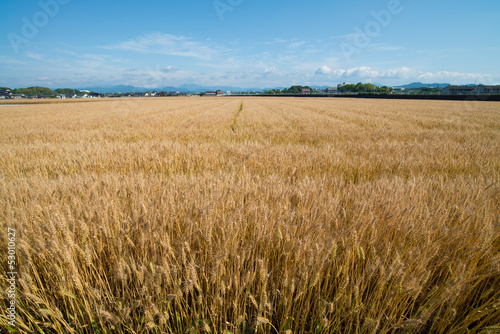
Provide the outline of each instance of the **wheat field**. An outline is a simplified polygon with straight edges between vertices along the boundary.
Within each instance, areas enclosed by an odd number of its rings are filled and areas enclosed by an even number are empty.
[[[0,328],[25,333],[449,333],[483,333],[500,331],[500,104],[492,102],[469,102],[311,98],[267,98],[261,97],[187,98],[105,99],[90,102],[41,104],[0,107],[0,191],[1,247],[0,288],[7,291],[7,228],[15,228],[17,260],[16,327],[9,326],[7,314],[8,298],[2,291]]]

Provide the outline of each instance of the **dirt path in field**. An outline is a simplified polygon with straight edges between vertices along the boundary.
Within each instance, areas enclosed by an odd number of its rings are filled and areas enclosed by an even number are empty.
[[[235,128],[238,118],[240,115],[243,109],[243,100],[242,100],[238,111],[235,114],[231,123],[230,127],[233,133],[237,132],[236,131]]]

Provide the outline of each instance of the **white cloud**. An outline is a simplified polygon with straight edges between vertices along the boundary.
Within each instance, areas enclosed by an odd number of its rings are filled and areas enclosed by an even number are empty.
[[[329,38],[334,39],[351,39],[349,40],[353,39],[359,35],[356,33],[349,33],[351,34],[341,35],[332,36]]]
[[[0,55],[0,64],[18,65],[23,65],[27,63],[18,59],[14,58],[8,56]]]
[[[270,42],[266,42],[263,44],[269,45],[276,44],[287,43],[288,41],[289,40],[279,39],[275,39],[274,41]]]
[[[362,66],[360,67],[352,68],[345,71],[343,75],[343,76],[348,77],[365,77],[372,78],[380,76],[378,71],[366,66]]]
[[[147,54],[157,54],[196,58],[205,59],[209,59],[221,52],[222,50],[208,43],[196,41],[184,36],[178,36],[156,32],[127,41],[106,46],[102,48],[113,50],[119,50],[137,52]]]
[[[400,51],[405,49],[399,46],[389,45],[384,45],[374,44],[370,46],[375,50],[380,51]]]
[[[305,44],[307,43],[304,41],[298,41],[296,42],[291,43],[288,47],[292,49],[294,49],[304,45]]]
[[[402,67],[400,68],[390,69],[383,72],[382,76],[390,78],[408,78],[412,76],[415,72],[415,71],[407,67]]]
[[[421,72],[417,77],[418,80],[437,81],[448,81],[452,83],[460,82],[461,83],[471,83],[475,81],[478,83],[488,83],[498,81],[498,75],[495,80],[493,75],[489,74],[473,73],[464,73],[456,72],[440,71],[438,72]]]
[[[26,52],[26,56],[29,58],[37,60],[44,60],[44,56],[41,54],[36,53],[32,52],[28,52],[30,51]]]
[[[173,72],[178,70],[178,67],[170,66],[168,66],[160,70],[161,72],[166,73]]]
[[[324,65],[316,71],[316,75],[317,74],[329,75],[336,78],[403,78],[410,78],[412,75],[415,76],[419,73],[418,72],[407,67],[396,68],[384,70],[375,69],[371,67],[367,66],[363,66],[346,69],[342,69],[332,70],[328,66]]]
[[[332,71],[332,69],[326,65],[324,65],[320,67],[316,72],[316,74],[324,75],[325,74],[330,74]]]
[[[406,67],[384,69],[374,68],[368,66],[352,67],[354,68],[332,70],[327,65],[323,65],[314,73],[323,75],[329,80],[341,80],[348,79],[357,80],[365,82],[376,81],[382,81],[388,84],[399,84],[408,83],[414,81],[418,81],[430,83],[439,82],[446,82],[460,84],[470,83],[474,82],[481,83],[493,83],[498,82],[499,76],[489,74],[450,72],[445,71],[433,72],[424,72]]]
[[[264,74],[270,74],[274,72],[275,72],[276,68],[275,70],[275,67],[270,67],[272,68],[267,68],[264,70]]]

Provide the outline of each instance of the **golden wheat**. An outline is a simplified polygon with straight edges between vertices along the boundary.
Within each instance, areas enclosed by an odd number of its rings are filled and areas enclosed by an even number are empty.
[[[212,98],[105,99],[89,102],[34,104],[0,109],[0,216],[3,231],[14,227],[17,237],[17,329],[23,333],[275,333],[454,333],[496,331],[500,320],[500,104],[487,102],[393,101],[353,99],[267,98]],[[7,291],[7,233],[2,233],[0,288]],[[0,326],[7,331],[7,295],[1,294]]]

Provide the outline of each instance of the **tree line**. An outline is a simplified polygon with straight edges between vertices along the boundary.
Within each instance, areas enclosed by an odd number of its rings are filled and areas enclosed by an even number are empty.
[[[69,95],[81,95],[85,93],[75,89],[65,88],[61,88],[53,90],[49,88],[45,87],[33,86],[35,87],[19,88],[13,89],[6,87],[0,87],[0,91],[10,90],[12,94],[22,94],[26,96],[50,97],[54,97],[54,98],[58,95],[62,94]]]
[[[379,87],[373,84],[369,83],[360,83],[354,84],[348,84],[338,87],[339,93],[376,93],[389,94],[393,91],[393,87],[382,86],[384,87]],[[301,94],[303,89],[310,89],[311,92],[315,92],[312,88],[308,86],[295,85],[288,88],[282,89],[274,89],[266,91],[265,93],[274,95],[277,94],[287,94],[296,95]]]

